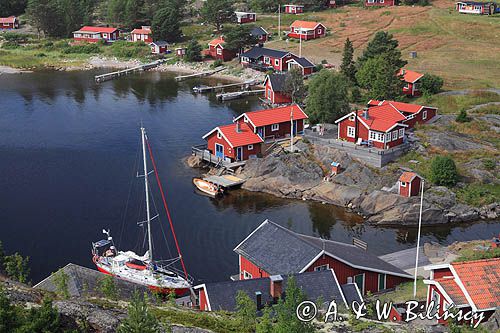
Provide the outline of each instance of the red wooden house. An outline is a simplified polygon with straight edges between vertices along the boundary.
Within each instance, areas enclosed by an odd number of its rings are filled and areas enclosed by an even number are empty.
[[[223,37],[220,37],[209,42],[208,47],[209,45],[208,54],[209,56],[214,59],[219,59],[223,61],[229,61],[236,57],[236,52],[235,52],[224,47],[225,42]]]
[[[198,295],[199,305],[199,309],[205,311],[215,311],[219,310],[232,311],[236,311],[236,297],[239,291],[245,292],[256,304],[257,310],[261,310],[267,305],[275,304],[280,298],[285,299],[286,295],[287,282],[290,276],[283,275],[275,275],[270,277],[247,280],[225,281],[198,285],[193,288]],[[307,295],[308,299],[314,300],[321,299],[330,301],[335,300],[337,304],[341,304],[348,307],[355,301],[360,305],[363,299],[357,287],[354,283],[344,284],[340,285],[333,270],[325,270],[292,275],[297,286]]]
[[[365,0],[365,6],[395,6],[396,4],[396,0]]]
[[[236,19],[237,23],[242,24],[246,23],[255,22],[256,20],[256,13],[252,12],[244,12],[236,11],[235,14]]]
[[[388,103],[381,105],[349,113],[335,121],[338,125],[338,139],[359,144],[365,144],[369,146],[373,146],[380,149],[388,149],[403,144],[405,140],[405,129],[410,126],[404,123],[406,117]]]
[[[420,90],[419,89],[419,83],[418,81],[425,75],[420,73],[413,71],[405,69],[400,69],[399,73],[398,71],[398,76],[402,76],[401,77],[404,82],[403,90],[403,94],[410,96],[420,96],[421,94]]]
[[[284,92],[286,76],[286,74],[271,74],[266,76],[264,83],[265,91],[265,100],[270,104],[276,105],[281,104],[287,104],[292,103],[291,97]]]
[[[160,54],[167,53],[168,49],[168,43],[164,41],[155,41],[157,42],[153,42],[149,43],[149,44],[151,48],[151,52],[154,54]]]
[[[287,4],[288,5],[284,5],[285,9],[285,13],[290,14],[299,14],[303,13],[304,9],[304,7],[303,5],[299,5]]]
[[[326,36],[326,27],[322,23],[309,21],[304,21],[296,20],[291,24],[290,28],[290,32],[288,33],[288,37],[298,39],[307,40],[319,38]]]
[[[292,53],[285,51],[271,49],[258,46],[256,46],[240,55],[240,61],[243,66],[265,71],[270,70],[278,72],[283,72],[287,71],[295,66],[301,68],[303,75],[310,75],[314,70],[314,64],[305,58],[296,56]]]
[[[386,291],[395,287],[399,284],[411,280],[412,276],[398,268],[367,251],[354,245],[308,236],[291,231],[267,219],[239,244],[233,249],[239,256],[239,276],[240,280],[267,277],[278,274],[290,274],[328,270],[333,269],[340,285],[355,282],[363,296],[369,291],[373,293]]]
[[[421,188],[422,179],[419,175],[413,172],[403,172],[398,181],[398,192],[400,195],[405,197],[418,196],[420,192]]]
[[[19,21],[19,19],[15,16],[11,16],[7,17],[0,17],[0,30],[5,29],[9,29],[7,30],[14,29],[18,29],[20,24]]]
[[[483,2],[467,1],[462,2],[456,2],[456,10],[460,13],[469,14],[492,15],[496,13],[500,12],[500,8],[498,4],[494,2]]]
[[[430,278],[423,282],[428,285],[427,300],[429,307],[432,301],[438,314],[440,315],[453,304],[455,310],[462,310],[463,312],[474,311],[475,313],[484,315],[483,322],[487,320],[493,313],[496,310],[500,309],[500,258],[488,259],[465,262],[456,262],[449,264],[433,265],[424,268],[430,271]],[[439,320],[440,323],[445,324],[445,320]]]
[[[207,142],[207,150],[218,159],[229,161],[239,161],[246,160],[252,156],[256,156],[261,154],[261,144],[264,140],[255,133],[253,129],[246,123],[237,122],[232,124],[217,127],[203,136],[203,137]]]
[[[389,105],[398,111],[404,116],[406,117],[405,124],[412,128],[417,124],[422,124],[426,123],[434,118],[437,114],[437,108],[433,107],[407,103],[392,101],[383,101],[371,100],[367,103],[369,107],[384,105]]]
[[[266,43],[269,37],[269,34],[264,28],[260,27],[254,27],[250,32],[250,34],[258,39],[260,45],[261,44]]]
[[[83,41],[93,43],[103,40],[103,41],[108,42],[118,40],[120,33],[117,28],[109,27],[105,27],[84,26],[80,30],[73,32],[73,36],[75,41]]]
[[[153,38],[151,28],[150,26],[143,26],[139,29],[135,29],[131,31],[131,41],[134,42],[142,41],[149,44],[149,43],[153,42]]]
[[[251,130],[264,140],[272,140],[284,138],[291,136],[292,122],[293,120],[293,133],[294,135],[302,133],[304,129],[304,122],[308,117],[302,109],[298,105],[294,104],[292,105],[244,113],[237,117],[234,121],[243,125],[247,124]]]

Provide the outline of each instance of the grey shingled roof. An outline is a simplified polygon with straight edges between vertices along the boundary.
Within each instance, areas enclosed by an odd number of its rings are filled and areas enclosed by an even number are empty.
[[[307,59],[303,57],[301,58],[294,58],[295,61],[301,66],[305,68],[311,67],[315,67],[315,65]]]
[[[286,78],[286,74],[272,74],[268,75],[268,77],[269,81],[270,80],[273,91],[280,92],[284,91],[284,89]]]
[[[354,301],[357,301],[359,305],[360,304],[364,301],[363,300],[357,287],[355,283],[348,283],[340,286],[342,290],[347,303],[348,303],[348,306],[351,306]]]
[[[239,290],[244,291],[251,298],[255,300],[255,293],[259,291],[262,295],[262,304],[271,303],[273,300],[270,294],[270,278],[259,278],[254,279],[208,283],[204,285],[212,311],[221,310],[234,311],[236,307],[236,303],[235,299]],[[307,300],[315,301],[321,298],[328,302],[334,299],[337,304],[344,304],[343,293],[339,288],[331,269],[317,272],[310,272],[292,275],[294,278],[298,287],[302,289],[306,296]],[[282,275],[283,281],[283,291],[285,291],[289,277]],[[203,286],[201,285],[194,288]]]
[[[283,274],[299,272],[312,262],[323,250],[338,260],[343,262],[352,267],[378,272],[385,273],[411,278],[409,274],[369,252],[361,249],[353,245],[314,237],[296,233],[281,226],[267,219],[249,236],[233,250],[237,253],[241,255],[252,262],[259,267],[270,274]]]
[[[261,27],[254,27],[250,32],[251,35],[254,36],[258,37],[260,36],[267,35],[267,32]]]
[[[271,49],[255,46],[254,47],[240,55],[242,57],[247,57],[251,59],[257,59],[263,56],[267,56],[275,58],[281,58],[285,56],[291,52]]]

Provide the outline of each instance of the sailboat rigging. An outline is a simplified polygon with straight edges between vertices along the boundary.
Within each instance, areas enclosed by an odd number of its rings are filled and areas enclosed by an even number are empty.
[[[188,292],[192,285],[193,280],[189,277],[182,257],[170,214],[166,201],[163,189],[159,177],[157,168],[147,136],[145,129],[141,126],[141,134],[143,165],[144,173],[142,176],[144,178],[146,213],[146,220],[138,224],[147,224],[148,250],[141,256],[132,251],[118,251],[108,230],[103,230],[103,233],[107,235],[107,239],[92,243],[92,249],[93,261],[100,272],[114,276],[121,279],[148,287],[153,290],[160,292],[174,292],[178,295],[182,295]],[[179,257],[168,260],[169,264],[163,265],[153,259],[153,246],[151,228],[151,220],[156,217],[151,217],[149,196],[150,190],[149,177],[150,172],[154,172],[162,198],[163,203],[169,222]],[[183,272],[178,271],[171,265],[180,259]],[[154,171],[148,172],[147,154],[149,154]]]

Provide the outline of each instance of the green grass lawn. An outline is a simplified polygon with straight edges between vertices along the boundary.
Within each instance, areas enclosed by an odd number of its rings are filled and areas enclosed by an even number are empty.
[[[491,102],[500,102],[500,95],[493,92],[481,91],[472,91],[471,93],[464,95],[435,95],[428,97],[421,97],[414,102],[417,104],[430,105],[438,108],[438,114],[457,114],[463,109],[468,110],[474,106]]]

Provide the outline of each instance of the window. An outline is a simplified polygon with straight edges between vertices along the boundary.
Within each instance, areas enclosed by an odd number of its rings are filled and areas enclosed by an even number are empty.
[[[381,291],[386,289],[386,274],[378,274],[378,291]]]
[[[354,121],[355,119],[355,115],[350,115],[349,117],[349,121]]]
[[[386,133],[385,136],[385,142],[390,142],[391,140],[391,133]]]
[[[351,126],[348,126],[347,129],[347,137],[354,138],[355,136],[355,128]]]
[[[410,87],[409,83],[405,83],[404,88],[406,89],[410,89]]]
[[[380,3],[384,3],[384,0],[380,0]]]
[[[374,3],[374,0],[368,0],[368,3]]]
[[[275,59],[275,66],[279,66],[279,59]]]
[[[329,264],[324,264],[326,265],[321,265],[314,268],[314,271],[321,271],[328,270],[329,268]]]
[[[243,118],[245,123],[248,123],[248,121],[247,117],[245,117]]]
[[[270,58],[268,57],[264,57],[264,63],[266,64],[270,64]]]
[[[318,34],[322,34],[322,29],[318,29]]]
[[[377,141],[382,142],[384,142],[384,133],[377,133]]]
[[[370,131],[369,134],[369,139],[372,140],[376,140],[377,134],[376,132]]]
[[[217,134],[217,138],[220,139],[222,138],[222,136],[220,132],[218,130]]]
[[[216,51],[217,55],[222,55],[222,49],[221,48],[217,48]]]
[[[424,120],[427,119],[427,110],[424,110],[422,115],[422,119]]]
[[[400,128],[402,129],[399,129],[399,138],[403,138],[404,136],[404,128]]]
[[[402,187],[406,187],[407,185],[407,183],[405,182],[400,182],[401,186]]]
[[[278,131],[279,129],[279,124],[272,124],[271,127],[271,131]]]
[[[245,271],[243,271],[243,277],[246,281],[246,279],[251,279],[253,278],[251,274]]]
[[[247,148],[249,150],[253,150],[254,146],[253,148],[253,145],[248,145]]]
[[[244,62],[249,62],[249,58],[247,57],[241,57],[241,61]]]
[[[392,132],[392,139],[393,141],[397,139],[398,138],[398,134],[397,130],[396,130]]]

